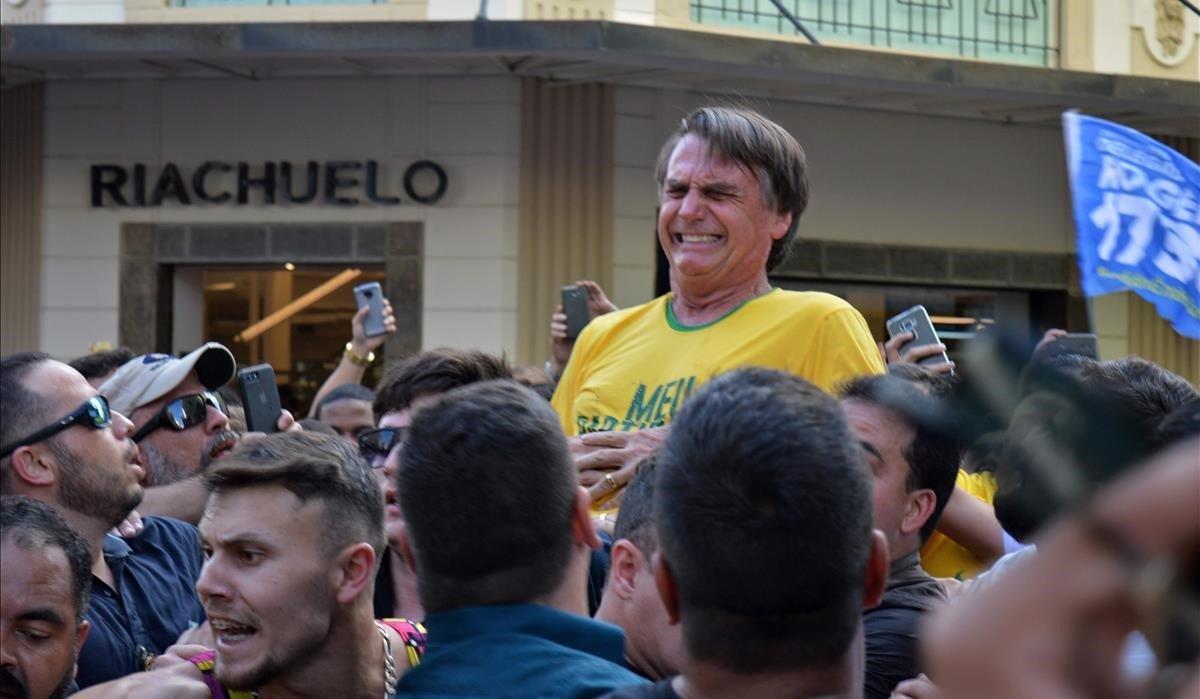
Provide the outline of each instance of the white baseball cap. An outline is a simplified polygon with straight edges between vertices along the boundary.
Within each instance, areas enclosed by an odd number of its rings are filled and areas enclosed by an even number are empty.
[[[200,383],[210,390],[216,389],[228,382],[234,375],[237,363],[229,349],[219,343],[208,342],[181,358],[163,354],[148,354],[133,358],[124,364],[99,388],[99,392],[106,397],[112,410],[128,416],[137,408],[157,400],[173,390],[187,379],[194,370]]]

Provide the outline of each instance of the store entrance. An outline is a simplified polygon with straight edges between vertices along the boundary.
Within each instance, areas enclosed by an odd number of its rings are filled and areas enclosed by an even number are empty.
[[[270,267],[231,266],[227,267],[175,266],[174,346],[193,347],[206,340],[220,342],[232,351],[240,367],[268,362],[276,372],[282,402],[300,416],[306,415],[317,389],[338,364],[352,332],[351,321],[356,309],[352,287],[367,282],[385,282],[383,265],[357,265],[353,267],[290,264]],[[374,363],[362,381],[370,387],[379,379],[383,362]],[[187,339],[188,328],[200,331],[202,335]]]

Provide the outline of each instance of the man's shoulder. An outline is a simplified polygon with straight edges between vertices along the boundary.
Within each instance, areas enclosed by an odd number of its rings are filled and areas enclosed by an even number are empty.
[[[600,332],[606,332],[625,327],[637,322],[657,317],[662,317],[665,324],[665,304],[670,295],[668,294],[650,300],[644,303],[617,310],[594,318],[585,328],[585,332],[589,329]]]
[[[182,557],[192,561],[199,556],[199,530],[192,524],[170,517],[143,517],[143,530],[137,535],[127,540],[134,554],[146,556],[151,555],[175,557]]]
[[[816,319],[836,312],[849,310],[854,311],[854,307],[845,300],[835,295],[824,292],[814,291],[798,291],[779,289],[774,293],[767,296],[762,300],[768,301],[774,312],[784,311],[792,313],[801,313],[809,317]]]
[[[651,684],[640,684],[621,688],[607,694],[603,695],[601,699],[681,699],[679,695],[673,690],[672,678]]]

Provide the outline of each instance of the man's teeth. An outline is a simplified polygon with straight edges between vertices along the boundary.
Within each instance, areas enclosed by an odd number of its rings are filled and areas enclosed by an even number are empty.
[[[681,234],[680,237],[681,241],[685,243],[700,243],[715,242],[721,239],[716,235],[693,235]]]
[[[227,640],[236,640],[249,635],[255,632],[254,628],[225,620],[210,620],[211,628],[223,638]]]

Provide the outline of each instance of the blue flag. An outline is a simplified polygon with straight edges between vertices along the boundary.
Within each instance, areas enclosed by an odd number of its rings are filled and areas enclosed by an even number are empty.
[[[1068,111],[1063,118],[1082,287],[1088,297],[1129,289],[1146,299],[1184,337],[1200,339],[1200,167],[1174,150],[1130,128]]]

